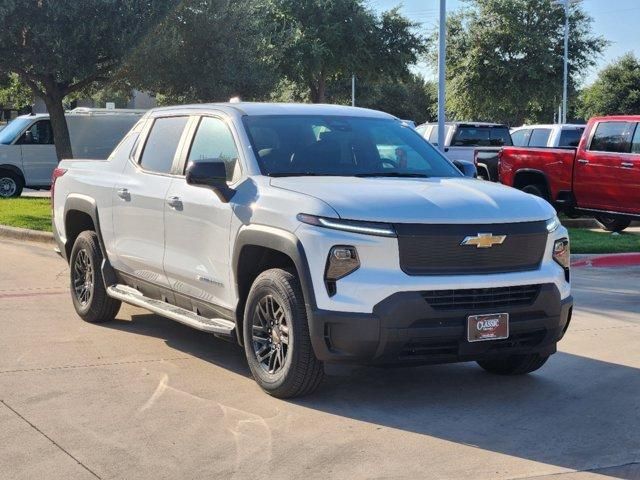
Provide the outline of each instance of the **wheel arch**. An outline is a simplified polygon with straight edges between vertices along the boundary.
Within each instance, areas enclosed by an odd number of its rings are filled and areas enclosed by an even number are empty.
[[[542,186],[549,202],[553,202],[552,193],[547,175],[543,171],[535,169],[520,169],[515,172],[513,186],[514,188],[521,189],[528,185],[538,185]]]
[[[23,183],[25,182],[25,177],[20,167],[17,166],[12,164],[0,164],[0,171],[9,171],[16,174],[17,175],[22,179]]]
[[[253,282],[260,273],[271,268],[286,268],[291,267],[295,269],[301,285],[307,309],[315,307],[315,296],[305,251],[299,239],[290,232],[267,226],[252,226],[240,231],[234,244],[232,259],[232,268],[237,298],[236,314],[235,316],[238,335],[238,342],[242,344],[242,324],[247,296]]]

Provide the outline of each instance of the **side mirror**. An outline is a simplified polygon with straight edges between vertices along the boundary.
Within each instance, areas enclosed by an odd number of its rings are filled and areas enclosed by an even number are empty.
[[[212,159],[195,162],[190,162],[187,167],[186,172],[186,182],[190,185],[208,188],[214,191],[221,201],[225,203],[229,202],[235,192],[234,190],[228,187],[227,183],[226,166],[224,162]]]
[[[453,164],[462,172],[464,176],[472,178],[477,178],[477,169],[474,163],[472,162],[461,160],[453,160]]]

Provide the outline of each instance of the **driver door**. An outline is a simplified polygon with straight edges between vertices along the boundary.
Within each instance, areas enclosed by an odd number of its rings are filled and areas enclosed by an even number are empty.
[[[52,172],[58,163],[50,121],[46,119],[36,121],[24,132],[17,142],[20,145],[25,182],[29,186],[46,186],[50,185]]]

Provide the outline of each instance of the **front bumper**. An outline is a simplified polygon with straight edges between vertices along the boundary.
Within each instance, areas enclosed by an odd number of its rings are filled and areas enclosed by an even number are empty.
[[[398,363],[421,364],[472,361],[496,355],[536,353],[551,354],[556,351],[556,343],[562,338],[570,322],[573,303],[571,295],[562,301],[556,284],[543,284],[535,300],[530,305],[492,308],[488,310],[437,310],[431,307],[419,292],[402,292],[393,294],[376,305],[371,314],[329,311],[316,309],[309,312],[310,335],[316,356],[323,361],[331,363],[370,364],[389,364]],[[470,343],[466,339],[466,319],[468,315],[508,312],[510,316],[510,334],[508,339]]]

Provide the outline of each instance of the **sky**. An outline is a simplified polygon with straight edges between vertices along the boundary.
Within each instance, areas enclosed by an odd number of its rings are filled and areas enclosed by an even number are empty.
[[[627,52],[633,52],[640,58],[640,0],[582,0],[582,7],[594,18],[593,29],[594,33],[605,37],[610,43],[595,67],[587,72],[583,80],[585,85],[592,83],[595,79],[599,70]],[[438,27],[439,0],[371,0],[372,6],[380,11],[387,10],[399,5],[404,15],[417,22],[421,23],[425,33]],[[417,69],[429,79],[435,79],[435,72],[425,65],[419,65]],[[458,0],[447,0],[447,11],[452,11],[460,8],[462,2]]]

